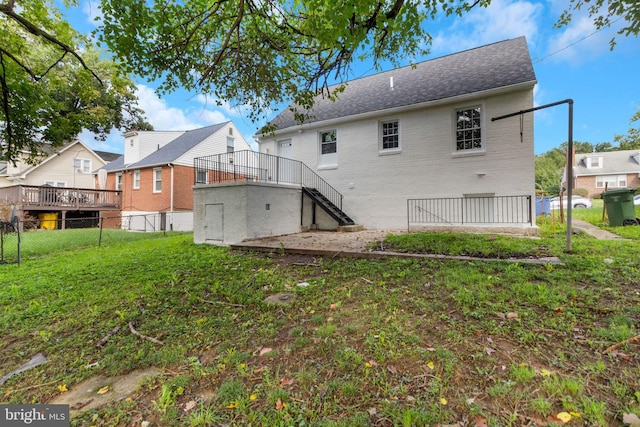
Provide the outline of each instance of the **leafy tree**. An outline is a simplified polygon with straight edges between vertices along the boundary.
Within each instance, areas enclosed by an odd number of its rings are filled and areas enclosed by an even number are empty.
[[[625,25],[618,32],[618,34],[625,36],[633,35],[638,36],[640,29],[640,1],[636,0],[570,0],[569,7],[563,13],[556,24],[557,27],[562,27],[568,25],[571,21],[573,17],[573,13],[580,10],[584,7],[588,10],[589,16],[593,20],[595,25],[598,30],[608,27],[621,19]],[[611,50],[616,46],[615,37],[610,40]]]
[[[251,107],[251,118],[258,119],[268,115],[283,102],[295,101],[301,108],[298,117],[301,121],[317,90],[326,90],[330,79],[344,80],[354,59],[372,59],[375,66],[386,60],[397,66],[399,61],[425,52],[431,38],[423,24],[438,13],[461,14],[477,5],[487,5],[490,0],[456,1],[428,0],[336,0],[221,0],[213,1],[191,0],[144,1],[134,0],[102,0],[103,22],[100,39],[135,73],[153,80],[162,79],[160,93],[180,88],[212,94],[217,99]],[[339,87],[334,93],[323,92],[330,97],[336,96],[344,87]]]
[[[134,124],[144,123],[141,110],[136,107],[135,87],[117,63],[107,59],[84,37],[71,28],[58,10],[45,0],[11,0],[0,4],[0,138],[1,143],[0,160],[15,160],[21,151],[27,150],[35,157],[41,144],[48,143],[55,146],[75,137],[85,128],[104,139],[113,128],[125,129]],[[70,0],[66,4],[75,4]]]
[[[543,190],[548,193],[553,193],[557,192],[560,184],[565,163],[565,150],[561,148],[555,148],[540,155],[535,155],[535,177],[536,187]]]
[[[614,140],[619,146],[619,150],[629,150],[640,149],[640,127],[633,128],[633,127],[628,130],[628,133],[625,135],[615,135]],[[639,107],[636,113],[630,120],[631,123],[638,122],[640,125],[640,109]]]

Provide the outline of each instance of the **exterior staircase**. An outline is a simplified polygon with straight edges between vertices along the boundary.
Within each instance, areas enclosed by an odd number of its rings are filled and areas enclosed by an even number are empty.
[[[321,193],[321,192],[314,188],[302,187],[303,193],[306,195],[319,206],[329,215],[335,220],[337,221],[340,226],[347,226],[355,224],[353,220],[345,213]]]
[[[250,150],[243,150],[234,152],[194,158],[194,181],[195,185],[235,181],[263,182],[273,184],[300,185],[304,194],[320,207],[338,223],[340,231],[357,231],[362,229],[362,225],[355,225],[354,221],[342,210],[342,195],[314,171],[301,161],[286,158],[263,153],[257,153]]]

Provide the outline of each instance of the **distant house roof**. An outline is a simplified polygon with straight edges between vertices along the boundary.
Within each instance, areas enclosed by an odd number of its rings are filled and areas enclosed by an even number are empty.
[[[634,173],[640,173],[640,150],[621,150],[623,151],[597,152],[585,154],[576,154],[575,159],[574,176],[604,175]],[[601,162],[599,162],[600,167],[589,167],[591,162],[587,159],[597,157],[601,158]]]
[[[338,94],[338,100],[334,102],[325,97],[318,96],[312,109],[308,111],[309,117],[304,123],[317,122],[367,113],[433,102],[494,89],[524,84],[535,84],[536,79],[525,38],[521,37],[488,45],[365,77],[348,82],[345,91]],[[293,105],[283,111],[269,123],[283,129],[300,124],[294,118]],[[300,113],[305,112],[298,107]]]
[[[95,155],[96,154],[106,162],[108,163],[113,161],[120,157],[121,155],[122,154],[103,151],[98,151],[94,150]]]
[[[227,122],[201,128],[187,131],[167,144],[137,162],[126,165],[124,163],[124,155],[109,163],[102,168],[109,172],[118,170],[136,168],[141,168],[171,163],[179,158],[184,154],[227,125]]]

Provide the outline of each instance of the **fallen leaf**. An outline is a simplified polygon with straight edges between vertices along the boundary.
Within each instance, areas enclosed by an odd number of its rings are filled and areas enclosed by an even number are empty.
[[[226,406],[226,408],[231,409],[235,409],[238,405],[238,401],[235,401]]]
[[[196,406],[197,404],[195,400],[191,400],[191,401],[186,402],[184,408],[184,412],[188,412]]]
[[[257,395],[253,394],[252,393],[249,397],[250,401],[254,401],[257,400]]]
[[[336,308],[337,307],[337,303],[332,303],[329,307],[329,311],[330,311]]]
[[[371,360],[367,362],[372,367],[377,367],[378,365],[378,363],[373,360]]]
[[[572,417],[576,418],[580,418],[581,416],[581,414],[573,411],[570,411],[569,413]]]
[[[640,418],[635,414],[631,413],[627,413],[623,415],[623,422],[624,424],[628,424],[632,427],[636,427],[640,426]]]
[[[474,427],[487,427],[487,419],[483,417],[479,416],[475,416],[474,422],[475,421]]]
[[[495,352],[496,352],[496,350],[492,348],[488,347],[487,348],[486,346],[485,351],[488,355],[490,355]]]
[[[397,375],[397,369],[392,365],[388,365],[387,368],[387,370],[391,373],[395,375],[396,373]]]
[[[506,318],[509,319],[513,319],[518,318],[518,313],[516,312],[509,312],[511,313],[507,313]]]
[[[60,392],[64,392],[68,391],[68,389],[66,385],[67,384],[61,384],[57,386],[57,387]]]
[[[108,385],[101,388],[97,391],[97,394],[103,394],[107,393],[110,389],[110,387]]]
[[[435,366],[433,361],[431,361],[427,363],[426,366],[429,370],[433,370]]]
[[[415,397],[411,396],[407,396],[407,399],[406,397],[407,402],[408,402],[412,403],[416,401]]]
[[[469,405],[470,405],[474,404],[475,400],[475,398],[469,398],[466,400],[466,404]]]
[[[274,350],[271,348],[265,347],[261,349],[259,353],[259,356],[262,356]]]
[[[286,409],[286,403],[284,402],[282,402],[281,398],[278,398],[275,409],[278,411],[282,411],[285,407]]]
[[[542,368],[544,369],[540,369],[539,374],[542,376],[551,376],[552,374],[549,370]]]
[[[282,379],[280,383],[281,387],[293,385],[295,381],[295,380],[291,378],[286,378],[286,377]]]
[[[441,399],[440,397],[440,403],[443,405],[447,405],[448,402],[446,398],[442,397]]]
[[[254,374],[258,374],[264,371],[265,371],[266,368],[263,366],[259,368],[256,368],[253,372]]]
[[[572,418],[572,416],[567,412],[561,412],[557,414],[556,417],[564,423],[565,423],[569,422]]]

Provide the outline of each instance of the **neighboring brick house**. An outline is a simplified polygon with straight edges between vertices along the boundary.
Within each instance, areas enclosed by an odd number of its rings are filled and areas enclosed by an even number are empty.
[[[634,188],[640,187],[640,150],[624,150],[622,151],[617,151],[582,154],[575,154],[574,173],[575,180],[574,183],[575,188],[585,189],[589,192],[588,197],[598,197],[605,189]]]
[[[124,134],[124,155],[102,168],[107,171],[106,188],[122,191],[122,200],[121,223],[123,228],[135,230],[154,231],[161,229],[168,229],[188,231],[193,229],[193,192],[194,176],[193,161],[194,157],[244,150],[251,148],[231,121],[188,131],[132,131]]]

